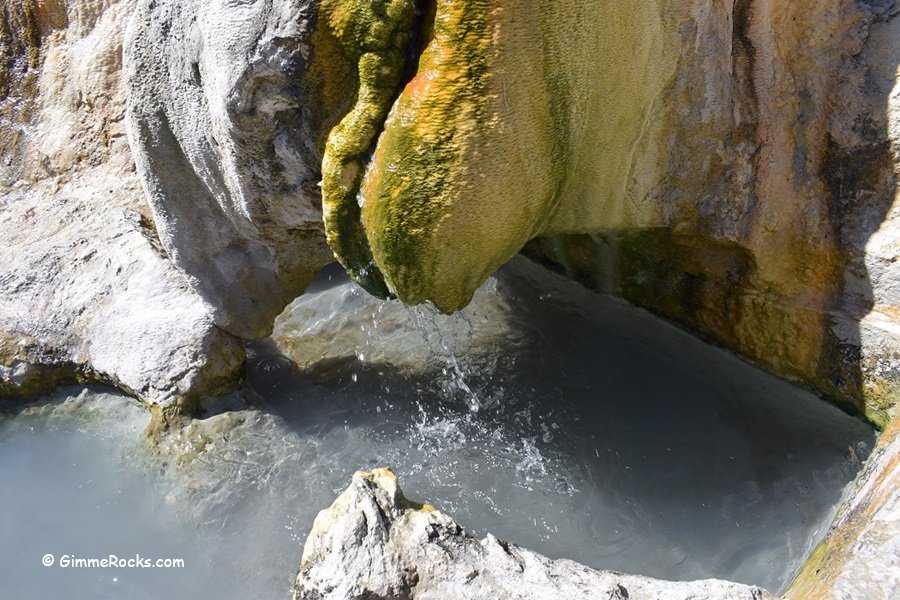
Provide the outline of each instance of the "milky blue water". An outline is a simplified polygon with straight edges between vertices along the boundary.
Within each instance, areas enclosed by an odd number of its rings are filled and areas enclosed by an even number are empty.
[[[273,339],[252,346],[245,395],[253,406],[231,399],[235,412],[206,419],[182,437],[163,444],[162,460],[149,455],[140,437],[147,413],[128,399],[96,390],[62,392],[41,409],[8,412],[0,423],[0,580],[4,597],[287,598],[305,537],[318,510],[329,505],[357,469],[391,465],[409,498],[434,503],[477,536],[487,532],[554,557],[568,557],[591,566],[672,579],[722,577],[781,590],[825,530],[841,495],[874,441],[871,429],[804,391],[769,376],[632,306],[590,293],[519,258],[484,286],[464,314],[451,317],[371,299],[330,268],[278,321]],[[133,555],[184,558],[184,569],[67,569],[40,565],[47,552],[80,556]]]

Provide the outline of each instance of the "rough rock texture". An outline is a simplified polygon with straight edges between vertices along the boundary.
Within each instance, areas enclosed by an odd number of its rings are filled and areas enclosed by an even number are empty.
[[[197,291],[214,307],[216,323],[242,338],[268,334],[274,316],[303,289],[311,273],[327,261],[317,183],[323,178],[328,239],[339,258],[362,285],[382,295],[392,292],[409,304],[430,300],[447,312],[464,305],[484,278],[536,236],[528,252],[590,285],[650,308],[782,375],[802,383],[885,426],[900,395],[900,211],[897,207],[898,134],[896,79],[900,10],[894,0],[739,0],[732,2],[655,0],[635,6],[608,2],[488,2],[475,5],[461,0],[352,2],[280,0],[241,3],[139,0],[124,53],[130,93],[127,127],[163,246]],[[409,81],[393,94],[404,49]]]
[[[585,234],[545,238],[530,247],[532,255],[546,258],[591,287],[619,295],[675,320],[779,374],[808,385],[884,426],[894,413],[900,394],[900,215],[897,176],[900,171],[897,70],[900,59],[900,9],[896,2],[832,0],[791,3],[758,0],[730,3],[690,2],[664,13],[663,55],[678,57],[658,95],[644,107],[647,123],[633,124],[627,137],[629,152],[611,160],[607,153],[597,154],[606,166],[598,170],[590,156],[582,161],[580,174],[600,174],[567,193],[544,233],[581,232]]]
[[[463,306],[488,275],[536,236],[544,236],[530,251],[595,287],[621,295],[678,321],[782,375],[803,382],[885,426],[900,395],[900,264],[896,92],[900,6],[889,0],[738,1],[734,2],[654,0],[637,5],[603,2],[486,2],[475,6],[461,0],[437,0],[432,34],[414,75],[392,106],[359,191],[366,241],[389,288],[408,304],[429,300],[447,312]]]
[[[210,310],[188,286],[158,248],[150,223],[136,209],[111,200],[116,197],[140,200],[140,186],[133,176],[114,176],[97,169],[81,174],[72,184],[47,181],[8,192],[0,198],[0,234],[6,242],[0,249],[4,269],[0,277],[0,393],[36,393],[63,379],[77,375],[107,381],[149,402],[170,404],[200,393],[207,394],[233,387],[245,353],[239,340],[214,326]]]
[[[786,597],[792,600],[865,598],[880,599],[894,598],[900,590],[900,421],[894,421],[890,428],[885,431],[850,492],[849,498],[838,514],[827,537],[813,553],[786,593]]]
[[[245,355],[241,341],[214,325],[211,309],[190,287],[161,251],[124,135],[125,94],[121,76],[121,56],[124,24],[134,2],[31,0],[3,2],[0,11],[0,76],[9,94],[0,94],[0,240],[0,396],[38,393],[62,381],[83,378],[107,381],[149,402],[168,406],[179,405],[235,385]],[[15,41],[29,40],[26,49],[8,44],[7,31],[13,31]]]
[[[890,145],[895,138],[897,3],[834,1],[782,4],[763,1],[734,3],[642,3],[640,7],[522,3],[473,7],[449,0],[437,3],[433,35],[419,61],[418,72],[395,103],[362,184],[360,197],[367,241],[351,240],[360,228],[354,221],[329,238],[344,263],[354,263],[353,251],[370,246],[376,263],[357,260],[356,271],[384,271],[389,288],[410,304],[428,299],[448,311],[463,305],[486,276],[536,234],[591,231],[591,235],[546,239],[530,249],[595,287],[616,293],[675,319],[783,375],[802,382],[863,413],[880,426],[888,423],[898,396],[897,256],[896,161]]]
[[[431,506],[414,503],[403,497],[395,475],[389,469],[377,469],[370,473],[357,472],[349,487],[330,507],[319,514],[306,543],[294,591],[294,600],[401,598],[412,600],[488,598],[497,599],[589,598],[674,600],[731,599],[761,600],[774,597],[760,588],[717,580],[686,582],[668,582],[641,577],[594,570],[569,560],[552,560],[489,535],[483,541],[472,538],[452,519]]]
[[[324,111],[338,111],[352,99],[350,80],[344,97],[334,94],[324,106],[318,96],[330,94],[334,85],[327,77],[307,70],[307,59],[314,51],[310,42],[316,3],[309,0],[286,0],[241,2],[186,0],[140,0],[132,17],[125,46],[125,68],[129,94],[127,120],[130,141],[164,249],[200,294],[214,307],[216,323],[235,335],[250,339],[268,334],[275,316],[304,289],[315,272],[333,259],[324,242],[318,182],[325,123],[333,124]]]

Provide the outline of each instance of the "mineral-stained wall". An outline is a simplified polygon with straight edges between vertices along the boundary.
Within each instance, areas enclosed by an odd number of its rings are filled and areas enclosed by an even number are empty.
[[[900,50],[900,9],[895,2],[742,0],[734,3],[704,2],[679,3],[670,16],[678,26],[668,28],[668,53],[677,57],[672,77],[647,109],[647,126],[631,135],[628,155],[604,158],[589,171],[603,174],[565,194],[554,219],[527,252],[555,264],[591,287],[618,295],[677,321],[777,373],[801,382],[885,425],[900,396],[900,212],[897,177],[900,167],[900,87],[896,87]]]
[[[558,266],[593,287],[622,296],[677,321],[777,373],[807,385],[884,426],[900,394],[899,235],[897,224],[898,137],[895,88],[900,41],[896,2],[855,0],[653,1],[631,4],[603,2],[509,3],[438,0],[432,35],[418,62],[416,74],[397,97],[358,191],[366,242],[388,288],[409,304],[429,300],[448,312],[466,304],[479,283],[535,236],[528,253]],[[343,237],[359,237],[355,225]]]
[[[337,0],[0,0],[0,352],[0,396],[35,392],[75,377],[106,380],[172,412],[236,385],[244,358],[243,339],[267,334],[275,316],[332,256],[325,243],[319,183],[328,137],[354,106],[379,108],[358,122],[376,128],[385,100],[360,102],[356,88],[384,91],[367,55],[365,34],[354,50],[352,26],[384,43],[382,26],[415,5],[413,30],[379,48],[407,48],[405,75],[382,128],[371,138],[349,130],[352,139],[375,139],[371,147],[341,164],[365,171],[335,180],[344,201],[357,195],[362,223],[348,222],[346,248],[365,242],[389,289],[409,302],[431,299],[448,310],[465,303],[485,276],[520,249],[595,288],[641,304],[777,373],[802,383],[884,425],[895,414],[900,392],[900,85],[900,7],[895,0],[650,0],[634,3],[588,0],[387,1],[342,4]],[[891,547],[896,538],[896,422],[885,436],[853,510],[848,511],[794,588],[840,598],[850,572],[856,586],[897,571]]]

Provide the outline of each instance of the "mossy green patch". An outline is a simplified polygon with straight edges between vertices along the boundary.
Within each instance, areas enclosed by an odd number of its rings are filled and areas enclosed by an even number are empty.
[[[327,29],[347,59],[356,64],[358,88],[354,105],[331,131],[326,142],[322,166],[323,211],[327,240],[335,255],[351,276],[369,292],[387,298],[389,292],[373,259],[362,227],[357,196],[363,175],[365,163],[399,87],[404,70],[406,51],[415,8],[413,0],[395,0],[357,1],[325,0],[320,4],[319,27]]]
[[[468,136],[484,127],[488,69],[487,53],[490,43],[486,2],[464,2],[440,1],[437,5],[431,42],[421,56],[419,71],[398,100],[392,120],[380,142],[363,194],[373,207],[381,207],[385,210],[363,212],[371,243],[382,258],[381,263],[391,274],[389,279],[403,301],[408,304],[417,304],[427,299],[436,300],[440,307],[448,311],[458,307],[442,305],[440,299],[431,297],[428,285],[437,267],[431,241],[431,235],[449,207],[447,192],[455,183],[452,170],[462,159]]]
[[[400,298],[409,305],[429,300],[446,313],[466,305],[482,280],[520,248],[522,235],[530,235],[535,217],[529,207],[531,199],[520,205],[517,201],[532,190],[506,188],[508,177],[517,166],[519,152],[531,145],[543,147],[544,135],[530,136],[535,122],[543,129],[548,105],[540,73],[525,77],[521,86],[508,85],[514,61],[523,75],[541,68],[542,54],[517,53],[523,31],[530,42],[538,46],[540,19],[531,14],[540,8],[530,4],[524,16],[515,8],[488,1],[439,0],[436,4],[431,40],[420,57],[418,72],[403,91],[390,114],[363,185],[363,221],[376,260]],[[519,32],[509,41],[503,36],[508,29]],[[542,203],[544,193],[532,194],[534,203]],[[505,94],[506,89],[517,91],[512,99]],[[532,94],[529,84],[537,84],[537,93]]]
[[[873,378],[867,380],[863,390],[864,412],[867,419],[881,430],[885,429],[891,421],[896,410],[896,406],[900,401],[900,383]]]
[[[672,73],[673,58],[665,59],[665,34],[657,4],[635,8],[599,3],[559,3],[437,0],[432,39],[420,58],[418,71],[394,104],[366,173],[361,192],[363,221],[374,259],[397,296],[409,305],[428,300],[447,313],[467,305],[478,285],[529,241],[554,223],[567,201],[602,206],[610,194],[583,194],[598,177],[605,181],[610,161],[598,157],[614,156],[617,174],[631,164],[632,147],[645,128],[650,107]],[[641,62],[624,60],[636,51]]]

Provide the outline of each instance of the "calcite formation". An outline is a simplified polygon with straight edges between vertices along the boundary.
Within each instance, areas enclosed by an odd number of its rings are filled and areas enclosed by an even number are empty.
[[[645,2],[448,0],[434,2],[305,0],[0,0],[0,255],[0,395],[30,393],[76,378],[106,380],[163,409],[234,387],[240,376],[244,339],[268,335],[274,318],[334,254],[371,290],[451,311],[467,303],[484,278],[521,249],[590,286],[645,306],[775,372],[816,390],[884,427],[894,416],[900,392],[900,86],[900,8],[895,0],[649,0]],[[796,596],[840,597],[859,587],[868,567],[895,548],[896,498],[896,425],[892,426],[851,508],[794,586]],[[876,575],[870,579],[888,590],[896,581]]]
[[[785,593],[787,600],[804,600],[812,598],[893,598],[900,589],[900,515],[900,421],[895,421],[882,435],[876,448],[851,489],[846,502],[842,505],[826,538],[814,551]]]
[[[333,129],[328,138],[322,163],[323,215],[328,243],[347,271],[364,287],[376,295],[386,297],[389,293],[365,241],[357,198],[367,154],[373,145],[392,102],[404,70],[410,28],[413,22],[414,8],[412,0],[396,0],[373,2],[363,1],[352,3],[325,0],[320,6],[320,31],[333,37],[342,52],[356,63],[359,83],[354,106]]]
[[[586,599],[727,600],[774,600],[773,596],[763,589],[719,580],[687,582],[667,582],[638,576],[594,570],[569,560],[553,560],[488,535],[483,541],[470,537],[452,518],[429,505],[412,502],[404,497],[393,472],[383,468],[355,474],[350,485],[331,506],[320,513],[306,542],[293,596],[295,600],[360,600],[372,598],[405,598],[411,600],[450,600],[476,598],[534,600],[550,598]]]
[[[664,17],[661,3],[522,3],[439,1],[436,5],[433,34],[420,59],[417,72],[396,101],[368,169],[361,196],[365,228],[376,259],[392,288],[407,304],[429,300],[448,313],[465,305],[485,278],[535,236],[555,228],[562,219],[571,218],[576,228],[588,226],[587,221],[569,214],[575,209],[608,215],[616,210],[611,203],[650,117],[653,104],[674,73],[675,48],[667,44],[666,29],[675,23]]]
[[[336,119],[323,113],[339,111],[353,98],[349,90],[341,95],[330,78],[342,76],[338,63],[329,74],[307,68],[307,58],[320,51],[310,43],[319,3],[308,0],[289,0],[241,2],[184,0],[143,0],[136,2],[124,43],[124,72],[129,98],[126,121],[130,144],[163,248],[193,287],[213,309],[217,325],[242,338],[265,337],[278,313],[303,290],[314,273],[333,259],[324,242],[319,190],[322,139]]]
[[[8,397],[42,393],[62,382],[93,380],[113,384],[165,412],[190,412],[191,406],[202,397],[235,387],[244,359],[243,341],[216,326],[210,306],[195,292],[162,251],[131,157],[124,130],[125,95],[121,61],[124,25],[134,6],[132,1],[60,0],[20,0],[0,3],[0,239],[0,404]]]
[[[370,248],[374,263],[364,268],[383,273],[387,289],[408,304],[430,301],[446,312],[461,308],[490,273],[533,240],[528,252],[598,289],[620,295],[677,321],[781,375],[811,387],[883,426],[891,419],[900,391],[899,261],[897,192],[898,148],[896,75],[897,3],[833,0],[796,4],[762,0],[730,3],[654,1],[630,5],[606,2],[470,2],[438,0],[432,22],[421,26],[428,38],[413,75],[394,101],[365,172],[358,196],[362,216],[329,239],[339,258],[351,247]]]

